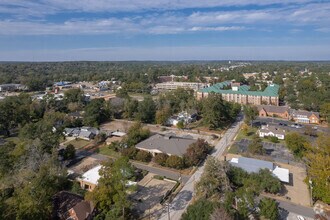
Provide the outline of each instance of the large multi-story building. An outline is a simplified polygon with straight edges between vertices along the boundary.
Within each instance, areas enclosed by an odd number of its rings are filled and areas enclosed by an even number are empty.
[[[163,90],[175,90],[179,88],[190,89],[196,91],[203,88],[207,87],[208,84],[204,83],[194,82],[165,82],[163,83],[157,83],[154,88],[155,89],[160,91]]]
[[[207,97],[211,93],[216,93],[221,94],[223,99],[227,101],[241,104],[264,105],[274,105],[279,106],[279,97],[278,93],[279,89],[279,85],[274,84],[270,84],[264,91],[250,91],[250,86],[244,85],[239,85],[241,84],[229,81],[219,83],[212,85],[214,86],[207,87],[202,89],[197,92],[197,99],[201,99]]]

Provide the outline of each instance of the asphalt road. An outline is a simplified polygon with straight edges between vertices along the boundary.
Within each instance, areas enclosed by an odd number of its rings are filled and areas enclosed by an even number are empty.
[[[164,220],[169,220],[167,219],[175,220],[179,220],[187,208],[192,199],[194,195],[194,187],[195,183],[199,181],[204,170],[206,164],[202,164],[197,170],[190,178],[181,190],[169,205],[169,209],[164,210],[162,214],[159,219]],[[239,116],[237,120],[225,133],[222,138],[215,147],[215,151],[211,155],[215,157],[219,157],[229,145],[233,140],[236,134],[237,133],[242,122],[243,117]]]
[[[312,208],[307,207],[293,204],[293,203],[280,200],[277,200],[278,204],[279,202],[279,207],[280,207],[288,211],[288,212],[298,214],[302,216],[307,217],[314,219],[315,214]]]

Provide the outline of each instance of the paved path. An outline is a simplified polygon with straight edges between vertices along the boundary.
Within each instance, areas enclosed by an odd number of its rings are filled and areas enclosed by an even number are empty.
[[[196,181],[197,183],[200,179],[205,167],[205,164],[202,164],[197,170],[190,178],[185,185],[172,201],[169,209],[167,213],[166,207],[159,218],[159,219],[164,220],[169,220],[167,219],[175,220],[179,220],[187,208],[192,199],[194,195],[194,186]],[[228,146],[234,138],[239,129],[242,122],[242,116],[239,116],[238,120],[226,131],[222,138],[215,147],[215,151],[211,155],[215,157],[218,157],[222,155],[224,151]],[[167,216],[169,211],[170,216]]]

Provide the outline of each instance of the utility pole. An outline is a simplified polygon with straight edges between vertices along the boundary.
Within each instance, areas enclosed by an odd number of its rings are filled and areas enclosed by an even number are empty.
[[[313,180],[309,179],[310,189],[310,193],[311,199],[310,204],[311,202],[311,206],[313,206],[313,200],[312,189],[313,191],[312,181]]]

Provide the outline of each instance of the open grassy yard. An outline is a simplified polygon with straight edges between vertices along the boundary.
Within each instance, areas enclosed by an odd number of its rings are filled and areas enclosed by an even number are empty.
[[[254,134],[256,134],[256,133],[258,129],[253,127],[251,129],[251,126],[248,130],[247,134],[246,135],[242,129],[239,130],[239,131],[236,138],[236,141],[239,141],[244,138],[245,139],[252,139]]]
[[[84,147],[91,143],[91,142],[86,140],[80,139],[77,139],[70,141],[64,144],[66,145],[66,146],[70,144],[71,144],[77,149],[83,148]]]
[[[110,149],[108,145],[104,145],[100,147],[99,147],[97,151],[98,153],[108,156],[117,158],[121,156],[121,154],[120,153],[115,151],[112,149]]]

